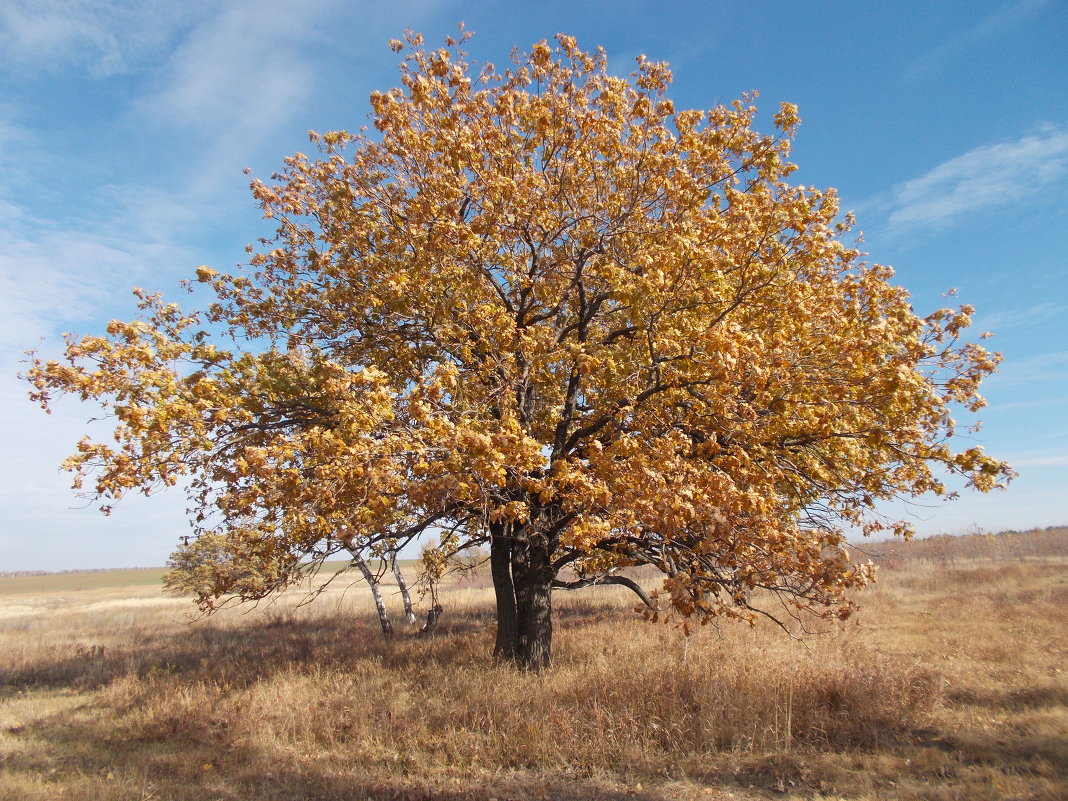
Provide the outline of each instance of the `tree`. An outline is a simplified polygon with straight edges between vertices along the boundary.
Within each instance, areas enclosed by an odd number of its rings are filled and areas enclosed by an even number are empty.
[[[209,612],[216,610],[216,600],[222,596],[239,599],[260,598],[289,583],[298,575],[310,572],[321,564],[321,560],[308,564],[306,569],[287,576],[278,571],[281,565],[277,559],[264,559],[255,551],[256,534],[248,538],[234,528],[226,537],[208,532],[196,537],[185,537],[168,561],[168,569],[163,576],[164,589],[177,595],[191,595],[197,597],[202,607]],[[361,551],[354,548],[350,551],[350,564],[315,588],[310,597],[317,595],[327,588],[336,576],[352,568],[358,569],[371,591],[383,634],[392,637],[393,628],[381,589],[381,578],[387,567],[392,571],[403,606],[406,622],[410,627],[417,621],[406,580],[400,566],[396,546],[388,545],[384,548],[375,548],[384,555],[376,569],[372,569]]]
[[[514,54],[507,70],[471,66],[462,48],[466,33],[433,52],[411,33],[390,46],[404,54],[400,88],[371,94],[375,134],[311,134],[320,156],[293,155],[272,182],[252,181],[252,192],[278,231],[236,276],[200,266],[195,275],[216,294],[206,313],[190,312],[140,290],[139,319],[108,324],[107,335],[67,339],[65,362],[35,360],[28,377],[41,404],[65,392],[100,403],[116,417],[115,445],[84,439],[66,465],[107,506],[126,491],[189,482],[197,535],[238,543],[264,581],[213,585],[201,602],[231,591],[253,598],[284,585],[308,565],[338,552],[378,555],[431,531],[441,539],[429,562],[471,546],[488,545],[498,613],[497,655],[535,669],[551,661],[551,589],[607,581],[640,589],[617,569],[652,564],[666,576],[648,605],[681,616],[846,615],[849,592],[871,578],[871,567],[852,562],[844,543],[848,530],[909,532],[909,524],[880,516],[879,501],[947,491],[947,473],[982,491],[1005,484],[1012,472],[977,446],[955,451],[953,410],[981,408],[979,385],[1000,357],[959,338],[973,311],[968,305],[918,318],[887,267],[869,263],[842,241],[852,221],[841,217],[835,193],[790,184],[789,144],[800,119],[789,103],[774,116],[775,136],[755,133],[753,96],[708,111],[676,110],[668,96],[670,70],[641,56],[629,81],[608,74],[604,51],[583,52],[569,35]]]

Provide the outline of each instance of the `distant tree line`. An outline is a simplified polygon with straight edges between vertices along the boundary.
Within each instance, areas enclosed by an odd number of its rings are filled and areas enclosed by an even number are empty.
[[[0,578],[26,577],[33,576],[85,574],[145,570],[159,570],[163,568],[156,566],[152,567],[144,566],[138,566],[136,567],[94,568],[80,569],[69,569],[52,571],[42,570],[0,571]]]
[[[863,549],[877,565],[890,569],[917,562],[947,566],[988,562],[1039,560],[1068,557],[1068,526],[1063,525],[1023,531],[1011,530],[994,533],[986,532],[977,527],[967,533],[956,535],[944,534],[908,541],[884,541],[864,545]]]

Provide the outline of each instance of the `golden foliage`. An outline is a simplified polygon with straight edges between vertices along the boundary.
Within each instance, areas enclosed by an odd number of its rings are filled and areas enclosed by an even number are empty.
[[[753,592],[777,592],[788,614],[804,609],[847,615],[846,593],[870,579],[871,567],[853,563],[844,547],[843,529],[910,531],[907,523],[884,521],[873,511],[880,500],[946,491],[947,472],[983,491],[1002,485],[1012,472],[977,447],[954,450],[952,408],[980,409],[979,384],[1000,358],[958,338],[973,312],[967,305],[918,318],[888,267],[867,263],[847,244],[835,192],[790,184],[789,144],[799,121],[796,106],[782,105],[771,136],[754,132],[755,95],[707,111],[674,109],[668,66],[641,58],[629,80],[608,74],[604,51],[585,52],[567,35],[514,54],[506,70],[470,64],[459,40],[433,51],[413,33],[390,46],[404,53],[400,87],[371,94],[375,132],[311,134],[319,156],[293,155],[274,183],[253,180],[252,192],[279,230],[242,275],[199,267],[195,276],[218,296],[206,313],[190,313],[140,291],[141,318],[108,324],[107,335],[68,339],[66,363],[37,360],[28,376],[42,405],[65,392],[102,404],[117,420],[114,445],[84,439],[66,465],[106,506],[126,492],[188,481],[201,534],[254,541],[263,575],[283,577],[299,558],[401,544],[429,529],[445,531],[443,553],[487,541],[491,523],[507,524],[515,541],[541,541],[554,561],[589,576],[629,564],[654,564],[667,575],[661,597],[683,615],[754,614]]]

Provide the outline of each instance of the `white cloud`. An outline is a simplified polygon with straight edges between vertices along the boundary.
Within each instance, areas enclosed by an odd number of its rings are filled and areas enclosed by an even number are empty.
[[[224,4],[220,14],[206,18],[192,28],[165,66],[166,83],[145,104],[157,117],[202,131],[233,129],[246,133],[270,127],[275,121],[300,112],[302,99],[310,96],[315,83],[314,49],[307,44],[336,4],[335,0],[303,4],[298,12],[291,3],[279,0]]]
[[[16,120],[18,112],[11,104],[0,101],[0,172],[3,176],[0,186],[0,203],[3,203],[3,198],[11,195],[15,187],[24,181],[30,169],[27,163],[27,152],[32,151],[35,142],[33,134]],[[10,217],[12,213],[12,208],[0,205],[0,221]]]
[[[54,414],[46,415],[26,397],[30,386],[15,377],[27,368],[22,351],[40,345],[43,356],[59,356],[61,345],[57,333],[65,328],[82,329],[89,321],[98,326],[112,314],[128,317],[134,313],[130,285],[155,280],[146,271],[182,255],[182,250],[133,228],[124,239],[113,232],[66,230],[32,217],[21,208],[0,200],[0,237],[5,245],[0,254],[0,443],[5,457],[0,462],[0,503],[7,512],[0,533],[0,569],[103,567],[119,564],[161,564],[178,536],[186,529],[182,493],[169,493],[169,500],[148,504],[124,502],[114,518],[105,518],[71,493],[70,478],[57,469],[81,436],[91,430],[98,439],[108,438],[108,422],[90,425],[86,421],[100,410],[74,401],[59,404]]]
[[[1046,301],[1031,306],[1025,309],[1009,309],[981,315],[975,319],[974,325],[977,330],[990,331],[996,333],[1017,328],[1027,328],[1046,323],[1052,320],[1062,321],[1068,308],[1063,304]]]
[[[1001,390],[1008,386],[1030,385],[1030,395],[1038,395],[1042,389],[1053,390],[1052,383],[1068,379],[1068,351],[1056,351],[1052,352],[1039,353],[1027,358],[1004,361],[999,367],[998,372],[988,378],[984,383],[984,388],[989,391]]]
[[[1008,459],[1009,463],[1015,468],[1040,467],[1068,467],[1068,454],[1056,454],[1054,455],[1028,457],[1017,459]]]
[[[0,380],[0,437],[5,457],[0,464],[0,502],[5,510],[4,525],[0,529],[0,570],[98,568],[120,565],[162,565],[180,536],[188,531],[184,493],[173,488],[158,498],[127,497],[119,504],[109,518],[71,490],[71,475],[59,471],[60,462],[73,451],[78,440],[88,432],[104,442],[107,437],[107,423],[87,424],[94,410],[75,401],[60,404],[51,416],[35,408],[26,396],[28,386],[17,381],[6,360]]]
[[[1040,132],[1014,141],[979,147],[941,164],[922,176],[894,187],[889,204],[888,227],[894,234],[915,229],[945,227],[967,215],[1035,196],[1062,180],[1068,172],[1068,129],[1049,127]]]
[[[910,79],[916,79],[935,70],[943,64],[959,55],[982,45],[989,40],[999,36],[1006,36],[1010,31],[1012,26],[1039,12],[1043,7],[1050,4],[1050,0],[1014,0],[1006,3],[976,24],[959,31],[934,48],[925,53],[914,62],[905,76]]]
[[[87,317],[106,294],[96,269],[77,270],[70,266],[76,259],[86,265],[98,266],[104,263],[120,264],[126,255],[91,239],[79,241],[75,237],[59,236],[54,244],[56,264],[24,249],[25,242],[6,248],[0,261],[0,353],[13,353],[33,345],[35,338],[53,331],[53,326]]]
[[[152,57],[177,33],[202,3],[197,2],[161,3],[96,0],[6,0],[0,8],[0,60],[37,69],[57,70],[71,65],[84,68],[97,78],[126,72],[133,65]]]
[[[165,129],[170,136],[176,131],[198,143],[199,151],[188,189],[199,198],[217,195],[221,185],[255,160],[266,143],[305,112],[324,83],[316,39],[335,13],[341,13],[338,0],[318,0],[297,6],[285,0],[248,0],[222,4],[191,27],[160,69],[158,84],[131,107],[135,121]]]
[[[1030,398],[1023,400],[1000,403],[993,403],[984,408],[984,414],[1000,413],[1014,410],[1029,409],[1033,410],[1053,407],[1068,406],[1068,400],[1058,394],[1054,396],[1039,398]]]
[[[109,306],[119,306],[132,313],[134,303],[129,293],[131,286],[146,284],[155,290],[160,275],[172,274],[182,264],[188,273],[193,258],[173,242],[183,218],[173,216],[160,223],[172,206],[163,198],[158,205],[142,204],[143,221],[133,214],[123,215],[123,206],[115,209],[117,216],[94,230],[63,228],[29,217],[23,209],[0,199],[0,234],[5,246],[0,252],[0,357],[5,359],[35,345],[41,336],[51,337],[70,324],[92,319],[98,322]],[[150,230],[153,224],[161,225],[158,230]]]
[[[97,328],[112,316],[129,317],[133,312],[130,285],[168,290],[197,263],[241,258],[247,230],[240,227],[236,243],[231,224],[239,213],[253,216],[239,169],[269,157],[271,166],[300,141],[279,145],[314,102],[337,92],[330,69],[362,58],[364,52],[387,53],[384,42],[432,13],[438,3],[422,0],[383,4],[334,0],[245,0],[166,3],[90,0],[0,0],[0,70],[61,74],[129,74],[116,93],[128,110],[118,119],[92,123],[113,134],[115,149],[96,154],[114,169],[87,172],[109,176],[112,184],[44,181],[56,151],[45,146],[49,132],[21,128],[18,121],[35,119],[31,109],[0,105],[0,166],[6,179],[0,191],[0,407],[0,501],[9,512],[0,532],[0,569],[93,567],[162,563],[186,527],[183,493],[171,491],[158,500],[124,499],[110,519],[83,507],[56,466],[74,447],[94,409],[72,400],[47,417],[26,398],[28,386],[15,379],[22,351],[47,336],[42,354],[57,355],[59,330]],[[375,87],[346,67],[345,76],[363,92]],[[136,167],[157,153],[158,170],[137,175]],[[16,166],[25,173],[17,182],[11,179]],[[106,438],[106,422],[94,430]]]

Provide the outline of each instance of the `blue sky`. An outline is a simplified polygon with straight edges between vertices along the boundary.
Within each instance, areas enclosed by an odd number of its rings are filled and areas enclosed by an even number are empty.
[[[228,271],[243,260],[245,243],[269,233],[249,197],[244,167],[265,178],[293,151],[308,150],[307,130],[355,129],[367,121],[369,92],[397,85],[397,57],[385,44],[410,26],[436,45],[463,20],[475,36],[468,46],[473,58],[503,63],[512,49],[567,31],[585,47],[605,46],[614,72],[628,73],[638,53],[672,63],[676,107],[707,108],[755,88],[769,117],[783,99],[798,104],[803,122],[794,151],[798,183],[838,188],[846,209],[855,209],[871,260],[892,265],[921,313],[939,307],[948,288],[978,308],[975,333],[990,329],[1006,363],[984,390],[990,402],[978,440],[1021,473],[1008,492],[910,507],[921,534],[1068,524],[1068,114],[1068,4],[1054,0],[865,3],[707,2],[491,2],[316,0],[186,0],[182,2],[7,0],[0,7],[0,393],[0,570],[63,569],[162,564],[186,528],[182,493],[123,500],[109,519],[80,503],[57,466],[88,427],[89,408],[72,401],[48,417],[30,403],[16,375],[22,350],[36,346],[53,355],[63,331],[89,332],[133,313],[132,285],[178,294],[177,282],[203,263]]]

